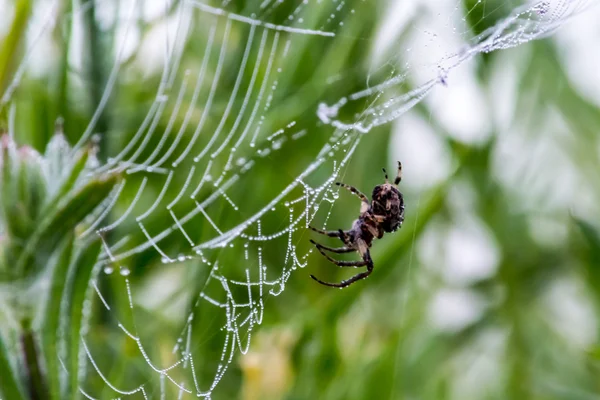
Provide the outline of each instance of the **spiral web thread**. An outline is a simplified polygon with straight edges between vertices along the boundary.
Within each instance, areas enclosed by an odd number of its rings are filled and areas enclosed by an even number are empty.
[[[145,361],[146,373],[157,378],[117,386],[97,359],[97,351],[87,338],[91,323],[84,324],[81,334],[80,374],[98,377],[113,396],[125,397],[142,394],[143,398],[210,397],[224,378],[237,353],[247,353],[254,328],[262,323],[267,297],[281,295],[294,271],[305,267],[311,251],[302,236],[309,224],[324,227],[339,193],[333,183],[341,175],[365,132],[399,117],[424,99],[435,87],[451,83],[452,70],[479,54],[513,47],[549,35],[572,17],[593,4],[585,0],[529,3],[515,8],[512,13],[476,37],[470,36],[456,2],[446,21],[462,44],[460,48],[448,49],[445,57],[431,62],[411,62],[381,81],[342,98],[332,104],[321,103],[312,126],[289,120],[275,131],[266,131],[265,121],[275,98],[284,98],[291,93],[281,93],[280,81],[285,78],[287,62],[298,39],[328,43],[344,32],[344,22],[355,14],[353,2],[342,0],[306,0],[296,3],[284,26],[269,21],[286,0],[264,0],[253,13],[235,13],[228,0],[210,3],[192,0],[163,2],[175,28],[165,34],[164,64],[155,97],[136,132],[96,172],[122,171],[125,177],[92,217],[81,236],[99,235],[103,241],[103,251],[90,286],[84,314],[89,319],[102,308],[115,319],[120,335],[133,341],[136,353]],[[158,252],[165,266],[191,261],[206,272],[167,362],[153,358],[134,315],[138,306],[127,262],[148,252]],[[281,182],[278,195],[260,200],[260,206],[246,204],[251,187],[246,182],[260,182],[260,165],[268,165],[281,149],[301,142],[319,122],[330,127],[319,151],[286,182]],[[76,147],[82,147],[90,138],[123,72],[121,44],[96,110]],[[123,285],[130,315],[122,317],[102,288],[104,279],[119,279]],[[196,330],[221,337],[218,360],[210,360],[195,351]],[[3,95],[1,106],[9,105],[11,95],[18,86],[42,33],[35,33],[12,83]],[[38,11],[43,22],[39,32],[54,28],[59,1]],[[187,44],[204,39],[204,51],[194,63],[185,63],[184,51]],[[206,308],[221,316],[220,326],[211,327],[195,324]],[[361,101],[363,112],[346,119],[339,117],[344,106]],[[127,2],[122,18],[133,19],[141,0]],[[407,89],[413,70],[430,77]],[[79,390],[86,398],[95,399],[98,395],[82,381]],[[313,26],[313,14],[320,9],[328,10],[322,24]],[[75,18],[89,11],[89,2],[79,4],[70,15]],[[224,74],[237,64],[232,84],[223,89]],[[159,227],[152,219],[157,215],[167,215],[171,223]],[[173,242],[179,243],[182,251],[172,255]],[[266,231],[263,226],[282,226],[276,231]],[[159,182],[160,191],[153,192],[151,182]],[[167,121],[163,131],[159,131],[159,121]],[[438,43],[429,30],[431,46]]]

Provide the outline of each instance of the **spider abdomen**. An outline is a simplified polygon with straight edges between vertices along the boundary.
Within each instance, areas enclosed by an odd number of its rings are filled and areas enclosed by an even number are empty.
[[[374,215],[385,217],[381,224],[385,232],[393,232],[400,227],[404,219],[404,204],[403,197],[397,188],[388,183],[386,183],[375,187],[372,194],[372,211]]]

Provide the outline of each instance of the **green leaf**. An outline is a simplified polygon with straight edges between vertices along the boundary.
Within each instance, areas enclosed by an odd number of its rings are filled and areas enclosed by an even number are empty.
[[[57,121],[55,125],[55,131],[45,148],[44,157],[47,175],[52,183],[56,182],[55,187],[59,186],[63,181],[65,177],[73,167],[72,167],[77,161],[72,160],[73,154],[72,156],[73,150],[63,132],[62,121]],[[57,192],[56,187],[52,192],[53,196]]]
[[[73,263],[70,268],[68,285],[65,300],[69,307],[68,315],[65,321],[65,326],[67,334],[67,356],[66,365],[68,372],[69,379],[68,398],[74,399],[78,397],[79,377],[80,370],[79,365],[80,341],[84,315],[84,303],[89,285],[92,278],[93,269],[101,250],[101,240],[95,239],[80,250],[76,260]]]
[[[46,372],[49,385],[49,399],[59,399],[64,398],[61,394],[60,376],[61,372],[58,357],[58,343],[59,341],[58,332],[61,314],[61,304],[65,290],[74,243],[74,235],[70,234],[65,240],[65,242],[55,264],[49,289],[44,316],[42,334],[42,342],[43,350],[46,362]]]
[[[1,398],[6,399],[24,400],[25,397],[14,370],[10,362],[9,351],[5,345],[2,335],[0,335],[0,392]]]
[[[37,272],[43,268],[54,250],[55,246],[103,201],[107,197],[119,178],[119,174],[109,174],[97,178],[90,181],[66,199],[60,202],[54,210],[48,210],[48,214],[42,221],[27,243],[25,248],[19,259],[16,269],[17,273],[21,275],[32,271]]]
[[[78,179],[84,169],[89,158],[89,149],[83,149],[85,150],[78,151],[75,156],[76,158],[68,176],[61,182],[62,184],[53,197],[48,203],[43,214],[51,211],[61,200],[67,196],[69,192],[73,190]]]
[[[26,37],[25,32],[28,24],[28,20],[31,12],[31,2],[28,0],[21,0],[16,3],[15,15],[13,19],[13,23],[7,35],[1,41],[2,45],[0,49],[0,95],[3,95],[10,83],[12,76],[13,70],[18,63],[19,57],[15,56],[20,44]]]
[[[42,170],[42,166],[41,155],[31,147],[21,147],[19,151],[21,158],[20,175],[19,182],[20,200],[24,208],[28,219],[33,222],[28,228],[27,233],[30,234],[35,223],[41,215],[42,207],[47,196],[46,185]]]
[[[18,163],[14,143],[8,136],[4,135],[1,139],[2,159],[1,195],[0,202],[4,216],[5,228],[9,235],[24,240],[27,234],[28,226],[27,222],[29,218],[23,205],[20,201],[18,194],[18,190],[19,184],[15,178],[20,167]]]
[[[32,321],[27,318],[21,320],[20,340],[24,364],[25,362],[25,371],[27,371],[27,388],[29,392],[29,397],[33,399],[37,399],[48,392],[46,380],[41,364],[42,359],[39,352],[39,339],[32,328]]]

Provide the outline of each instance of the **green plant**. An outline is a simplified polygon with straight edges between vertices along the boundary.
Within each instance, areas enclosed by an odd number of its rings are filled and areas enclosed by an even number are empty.
[[[28,146],[17,147],[12,138],[5,134],[1,139],[0,178],[1,207],[0,224],[3,233],[0,239],[0,295],[8,308],[4,310],[6,320],[13,323],[0,327],[0,393],[8,399],[33,398],[63,398],[71,381],[77,382],[79,331],[84,323],[84,301],[86,292],[92,279],[93,269],[101,248],[98,238],[86,241],[77,239],[77,228],[108,195],[119,178],[119,174],[89,175],[89,168],[96,163],[94,145],[74,153],[59,129],[42,155]],[[66,367],[70,382],[62,377],[59,356]]]

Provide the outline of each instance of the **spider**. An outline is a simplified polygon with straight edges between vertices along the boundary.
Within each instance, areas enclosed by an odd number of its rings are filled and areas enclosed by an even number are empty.
[[[351,229],[347,231],[340,229],[336,231],[326,231],[310,227],[313,231],[327,236],[340,238],[345,246],[338,248],[331,248],[310,240],[321,254],[330,261],[340,267],[359,267],[366,266],[367,270],[339,283],[330,283],[322,281],[311,274],[312,279],[323,285],[341,288],[346,287],[357,281],[368,277],[373,270],[374,266],[369,249],[372,245],[374,238],[381,239],[385,232],[394,232],[401,226],[404,219],[404,205],[403,196],[396,187],[402,180],[402,165],[398,161],[398,171],[393,185],[389,182],[387,172],[383,169],[385,176],[385,183],[374,187],[371,202],[365,195],[355,188],[340,182],[335,184],[350,191],[361,199],[360,215],[354,222]],[[336,253],[349,253],[357,250],[363,261],[338,261],[326,254],[324,250]]]

